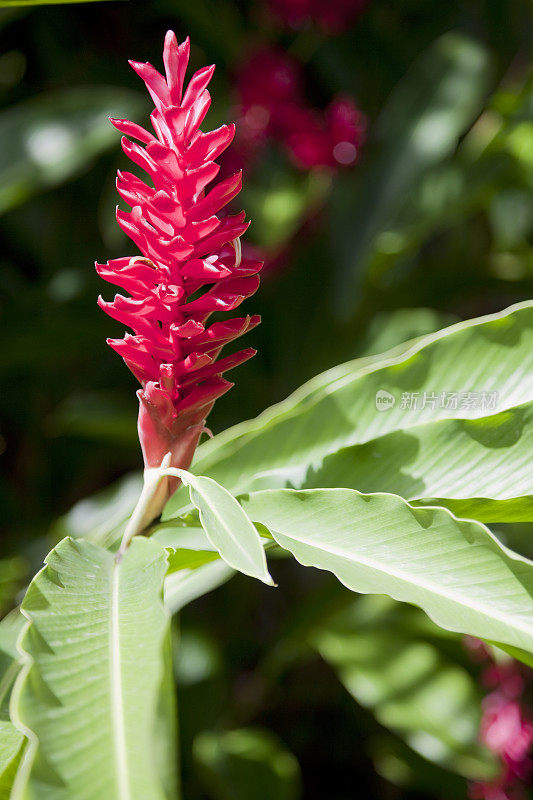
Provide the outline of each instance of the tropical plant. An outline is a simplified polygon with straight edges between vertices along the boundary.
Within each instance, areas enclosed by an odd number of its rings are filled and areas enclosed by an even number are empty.
[[[139,800],[180,797],[176,678],[187,674],[187,658],[206,649],[179,634],[177,612],[240,573],[266,584],[260,591],[275,592],[288,559],[335,576],[307,599],[312,608],[289,619],[275,659],[267,652],[261,665],[264,685],[276,680],[285,662],[321,654],[353,698],[392,734],[376,743],[374,758],[392,775],[406,748],[420,759],[419,779],[423,785],[426,764],[482,787],[502,787],[493,752],[502,756],[512,778],[519,776],[533,732],[519,714],[518,725],[524,743],[519,758],[478,741],[480,694],[458,634],[485,641],[484,658],[514,659],[533,666],[533,561],[507,547],[504,538],[533,517],[533,478],[529,462],[533,439],[533,302],[521,302],[501,311],[424,334],[377,355],[365,355],[327,370],[257,417],[211,437],[205,422],[216,400],[232,386],[221,374],[254,356],[252,348],[219,359],[222,348],[258,325],[258,315],[208,321],[212,314],[232,311],[256,291],[261,263],[241,250],[246,215],[226,213],[225,207],[241,190],[241,174],[218,178],[217,160],[235,136],[231,124],[206,133],[199,129],[209,108],[212,66],[198,70],[183,89],[190,48],[169,32],[164,42],[165,77],[151,65],[131,62],[153,98],[152,134],[129,120],[113,118],[127,156],[148,174],[151,184],[120,170],[116,187],[132,211],[116,210],[119,224],[141,252],[97,265],[99,275],[129,293],[99,306],[134,333],[108,340],[140,383],[138,431],[145,467],[142,481],[134,477],[66,516],[56,528],[61,534],[16,608],[0,624],[0,798]],[[192,747],[207,792],[212,798],[300,797],[299,764],[278,738],[244,718],[230,730],[209,730],[209,710]],[[361,215],[353,246],[370,259],[371,231],[376,222]],[[6,564],[1,586],[19,582],[25,571],[17,559]],[[453,61],[462,44],[448,37],[438,51]],[[483,56],[467,47],[468,63],[458,66],[476,71]],[[499,704],[505,713],[517,713],[515,700]],[[452,784],[451,795],[460,797],[465,783]],[[509,683],[521,673],[502,670]],[[368,216],[385,213],[377,203]]]

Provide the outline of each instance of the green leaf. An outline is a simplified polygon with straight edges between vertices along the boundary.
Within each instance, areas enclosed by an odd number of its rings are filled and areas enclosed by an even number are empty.
[[[103,151],[118,144],[116,132],[109,122],[108,116],[136,116],[145,106],[139,95],[121,88],[95,87],[87,86],[38,96],[0,113],[0,138],[2,142],[0,157],[0,214],[20,204],[38,192],[60,184],[87,167]]]
[[[501,313],[461,323],[426,336],[391,353],[344,364],[312,380],[285,401],[264,412],[257,419],[238,425],[198,448],[194,471],[216,479],[235,494],[264,488],[342,486],[370,491],[393,491],[414,502],[436,499],[461,513],[485,520],[533,519],[533,482],[528,464],[531,451],[531,404],[533,400],[533,303],[523,303]],[[477,392],[477,406],[442,407],[434,400],[416,411],[402,408],[403,393],[432,394]],[[182,510],[187,501],[184,491],[179,489],[163,514],[167,518]],[[482,409],[481,392],[497,393],[497,410]],[[388,392],[396,402],[382,411],[376,407],[377,392]]]
[[[194,755],[199,767],[199,774],[208,791],[208,795],[211,800],[297,800],[301,795],[301,783],[299,766],[294,756],[286,749],[281,741],[269,731],[258,728],[244,728],[224,733],[205,732],[196,737],[194,744]]]
[[[380,143],[376,156],[338,184],[334,195],[333,242],[337,250],[340,279],[337,283],[337,302],[342,313],[347,316],[353,308],[354,291],[367,266],[370,252],[378,234],[391,224],[408,199],[412,190],[425,172],[453,152],[461,135],[470,127],[480,112],[490,79],[489,54],[480,44],[457,33],[448,33],[435,41],[414,63],[393,91],[377,123],[375,134]]]
[[[164,679],[164,661],[168,646],[168,618],[161,601],[163,579],[167,566],[164,550],[149,540],[137,537],[120,562],[111,553],[83,540],[63,539],[47,557],[45,567],[32,581],[21,609],[29,621],[19,641],[25,664],[12,694],[11,713],[15,725],[29,737],[31,744],[16,779],[13,799],[72,798],[124,800],[168,798],[157,770],[157,742],[159,693]]]
[[[218,553],[209,551],[201,551],[183,548],[179,549],[166,548],[168,556],[169,565],[167,574],[171,574],[185,569],[189,570],[193,570],[205,564],[215,561],[219,559]]]
[[[360,598],[346,611],[313,632],[311,641],[325,660],[334,668],[345,687],[358,703],[372,711],[378,722],[398,735],[420,755],[471,780],[487,780],[495,776],[497,766],[489,751],[478,743],[482,694],[478,681],[448,651],[453,648],[438,647],[438,638],[430,639],[430,630],[420,630],[418,610],[397,604],[378,596]],[[463,650],[457,641],[457,650]]]
[[[9,800],[15,776],[22,754],[24,746],[24,735],[8,720],[4,719],[0,719],[0,800]]]
[[[217,588],[236,574],[219,556],[217,551],[207,537],[203,528],[188,524],[191,519],[173,523],[168,527],[162,526],[150,538],[167,549],[169,565],[164,587],[165,605],[171,614],[176,613],[195,599]]]
[[[12,687],[20,668],[20,657],[16,647],[16,643],[24,626],[25,621],[23,616],[18,610],[14,610],[0,622],[0,715],[8,716],[9,703]]]
[[[18,610],[14,610],[0,621],[0,800],[10,800],[14,780],[25,746],[25,737],[13,724],[9,718],[9,703],[13,685],[20,668],[19,657],[16,647],[16,641],[24,625],[24,619]]]
[[[274,585],[268,571],[263,547],[259,534],[239,504],[229,492],[214,480],[201,476],[196,476],[183,470],[178,470],[182,481],[189,489],[191,502],[198,510],[201,524],[209,540],[229,566],[245,574],[258,579],[269,585]]]
[[[250,518],[265,525],[279,545],[290,551],[301,564],[331,571],[348,588],[361,593],[387,594],[396,599],[420,606],[435,623],[446,629],[468,634],[533,652],[533,563],[504,548],[481,523],[455,518],[451,512],[441,508],[415,508],[399,497],[387,494],[366,494],[344,489],[305,490],[270,490],[254,493],[243,499],[243,505]]]
[[[325,459],[320,468],[307,476],[306,486],[310,488],[344,486],[366,492],[380,491],[398,494],[410,501],[444,505],[458,515],[492,522],[533,520],[533,483],[530,467],[530,454],[533,450],[533,403],[528,403],[493,415],[473,420],[445,420],[413,426],[408,429],[376,437],[366,443],[343,449]]]

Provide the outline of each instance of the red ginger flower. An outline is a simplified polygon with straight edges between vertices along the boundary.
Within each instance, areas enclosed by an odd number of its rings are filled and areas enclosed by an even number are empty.
[[[233,174],[206,191],[206,187],[220,172],[215,160],[232,142],[236,126],[228,124],[206,134],[199,129],[211,103],[207,87],[215,66],[198,69],[183,92],[184,78],[189,58],[189,38],[179,46],[172,30],[166,34],[163,57],[166,79],[149,63],[129,62],[146,85],[156,107],[150,116],[155,136],[131,121],[112,119],[113,126],[142,144],[123,137],[121,145],[129,158],[149,174],[152,186],[131,173],[118,171],[117,188],[120,195],[132,208],[128,213],[117,209],[117,222],[143,255],[115,259],[95,267],[101,277],[128,291],[129,298],[119,294],[109,303],[99,298],[98,304],[111,316],[133,330],[121,339],[107,339],[109,345],[120,355],[141,384],[138,430],[146,468],[158,467],[166,454],[171,452],[171,466],[187,469],[214,401],[232,386],[221,374],[256,354],[249,348],[217,360],[223,347],[261,322],[257,315],[206,324],[214,311],[231,311],[257,290],[261,261],[241,258],[240,237],[247,229],[244,212],[233,216],[222,216],[220,212],[241,190],[241,173]]]

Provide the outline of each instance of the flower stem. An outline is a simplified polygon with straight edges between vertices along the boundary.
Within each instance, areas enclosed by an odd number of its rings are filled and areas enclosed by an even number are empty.
[[[170,459],[170,453],[164,457],[160,468],[149,468],[144,471],[144,484],[138,501],[126,526],[116,558],[120,561],[133,537],[145,531],[152,521],[159,516],[166,499],[167,490],[163,480],[166,476],[164,471]]]

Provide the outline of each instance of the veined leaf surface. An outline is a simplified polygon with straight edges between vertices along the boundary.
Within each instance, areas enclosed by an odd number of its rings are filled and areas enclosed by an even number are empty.
[[[208,539],[229,566],[273,586],[272,579],[268,572],[263,546],[257,531],[237,501],[226,489],[211,478],[194,475],[183,470],[177,470],[183,482],[189,489],[191,501],[199,513],[200,521]]]
[[[159,693],[163,681],[168,618],[162,603],[162,584],[167,565],[165,553],[159,546],[143,538],[136,538],[120,562],[111,553],[86,541],[63,539],[46,559],[46,565],[31,582],[22,609],[29,622],[19,641],[25,664],[12,694],[11,717],[19,729],[29,737],[30,744],[16,779],[13,798],[44,800],[138,800],[170,798],[157,771],[156,733]]]
[[[533,476],[529,465],[531,404],[533,400],[533,303],[523,303],[501,313],[457,324],[419,339],[412,345],[372,359],[358,360],[317,377],[285,401],[261,414],[257,419],[232,428],[200,447],[193,468],[197,474],[211,476],[235,494],[263,488],[337,486],[375,491],[392,491],[411,501],[437,500],[462,513],[487,521],[533,519]],[[166,517],[182,509],[188,500],[181,489],[167,505]],[[423,408],[413,409],[402,407],[404,394],[427,398]],[[387,393],[395,402],[385,410],[377,410],[376,399],[379,392]],[[496,397],[496,408],[483,407],[483,392],[488,403]],[[448,400],[455,392],[457,404]],[[458,400],[462,391],[465,401]]]
[[[327,570],[335,574],[343,584],[354,591],[370,594],[387,594],[396,599],[420,606],[437,624],[446,629],[469,634],[533,652],[533,563],[504,548],[481,523],[458,519],[446,509],[432,507],[414,508],[398,496],[387,494],[365,494],[345,489],[318,490],[268,490],[251,494],[243,499],[243,505],[251,519],[266,526],[278,544],[288,550],[304,565]]]
[[[0,800],[9,800],[11,793],[16,773],[17,768],[20,762],[24,746],[24,735],[7,719],[0,719]]]

